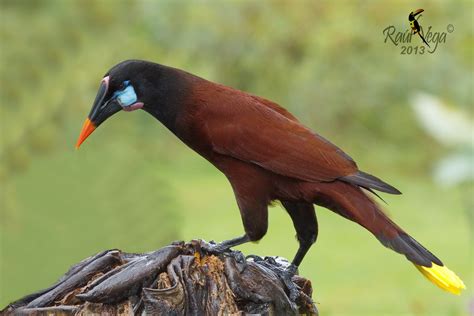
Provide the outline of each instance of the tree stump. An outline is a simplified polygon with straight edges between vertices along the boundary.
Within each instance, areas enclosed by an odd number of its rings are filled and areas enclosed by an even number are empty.
[[[288,262],[282,258],[250,256],[246,258],[239,251],[227,251],[220,253],[213,253],[209,244],[200,240],[195,240],[189,243],[177,242],[150,253],[140,254],[126,253],[119,250],[107,250],[85,259],[72,267],[61,277],[57,283],[46,289],[26,296],[10,304],[3,310],[1,314],[52,315],[80,315],[99,314],[120,315],[145,314],[160,315],[243,315],[247,314],[286,315],[296,314],[317,315],[317,310],[311,298],[312,292],[311,282],[297,275],[289,279],[284,277]],[[291,289],[296,290],[297,295],[290,295]]]

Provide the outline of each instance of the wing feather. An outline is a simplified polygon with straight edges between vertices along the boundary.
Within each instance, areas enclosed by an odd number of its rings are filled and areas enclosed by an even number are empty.
[[[213,99],[216,103],[205,106],[203,121],[215,152],[259,165],[261,167],[281,175],[314,182],[329,181],[357,172],[357,167],[354,161],[339,148],[301,124],[287,111],[270,101],[239,92],[236,97],[236,91],[223,89],[221,92],[228,95],[221,96],[226,102],[220,103],[218,98]]]

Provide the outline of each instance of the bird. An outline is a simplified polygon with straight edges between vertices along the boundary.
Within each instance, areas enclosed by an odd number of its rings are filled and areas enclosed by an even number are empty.
[[[418,14],[419,16],[418,18],[419,18],[423,15],[419,15],[420,14],[425,11],[422,9],[418,9],[410,13],[408,18],[409,20],[410,26],[412,30],[412,34],[418,34],[424,43],[429,47],[430,47],[426,40],[425,40],[421,26],[418,21],[416,17]]]
[[[249,242],[255,242],[263,238],[268,229],[268,208],[272,202],[279,201],[288,213],[293,223],[299,245],[293,260],[286,271],[290,275],[295,273],[311,246],[316,242],[318,234],[318,223],[314,205],[324,207],[361,226],[371,233],[386,247],[406,257],[430,281],[446,291],[459,295],[465,287],[463,281],[434,255],[389,218],[375,200],[376,191],[392,194],[402,194],[399,190],[380,179],[359,169],[355,161],[341,149],[307,127],[288,111],[273,101],[220,84],[215,83],[180,69],[144,60],[126,60],[115,65],[103,76],[91,110],[83,125],[82,130],[76,144],[77,149],[96,128],[117,112],[143,110],[158,120],[178,138],[189,147],[207,160],[226,176],[233,190],[240,213],[245,234],[216,244],[214,250],[221,251]]]

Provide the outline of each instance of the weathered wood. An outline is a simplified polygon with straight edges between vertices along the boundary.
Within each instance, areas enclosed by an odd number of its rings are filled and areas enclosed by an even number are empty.
[[[13,302],[3,310],[1,314],[44,315],[81,315],[98,314],[121,315],[141,314],[164,315],[205,315],[254,314],[283,315],[300,314],[317,315],[317,310],[311,298],[312,292],[311,282],[297,275],[293,276],[291,280],[285,277],[286,261],[258,257],[246,258],[239,252],[209,253],[206,249],[212,249],[206,242],[198,240],[189,243],[177,242],[151,253],[141,254],[125,253],[119,250],[108,250],[86,259],[75,265],[53,286]],[[297,297],[293,302],[290,298],[290,288],[297,290]]]

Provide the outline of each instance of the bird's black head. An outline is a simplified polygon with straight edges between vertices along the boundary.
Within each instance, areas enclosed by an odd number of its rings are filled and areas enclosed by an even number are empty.
[[[110,69],[104,76],[100,84],[99,89],[91,110],[84,124],[75,148],[78,148],[85,139],[102,123],[114,114],[121,110],[128,111],[132,111],[144,108],[157,117],[154,112],[170,112],[166,109],[157,111],[156,108],[163,107],[175,90],[169,88],[177,85],[175,84],[178,72],[176,69],[164,66],[155,63],[139,60],[128,60],[118,64]]]

